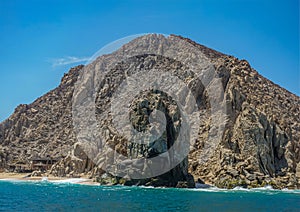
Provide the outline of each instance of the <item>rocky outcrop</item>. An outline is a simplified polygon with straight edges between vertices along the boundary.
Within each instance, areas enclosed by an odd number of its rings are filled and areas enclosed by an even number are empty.
[[[146,158],[152,158],[158,156],[163,153],[167,153],[168,160],[176,160],[176,155],[174,151],[167,151],[173,146],[176,139],[178,137],[182,119],[176,101],[172,99],[165,93],[159,90],[145,90],[139,94],[130,105],[129,119],[134,129],[139,132],[143,132],[150,131],[154,134],[159,131],[159,126],[150,125],[151,118],[159,121],[165,118],[166,128],[163,134],[157,139],[155,139],[151,142],[147,141],[135,143],[129,142],[126,138],[119,136],[112,120],[112,115],[105,115],[105,111],[110,111],[107,108],[112,100],[112,96],[106,94],[111,93],[115,93],[118,86],[112,86],[111,81],[116,85],[121,84],[126,75],[131,76],[139,72],[141,65],[145,70],[155,68],[155,69],[166,70],[172,66],[173,68],[173,74],[186,80],[191,76],[181,65],[173,60],[153,55],[142,55],[142,56],[130,58],[128,61],[118,65],[118,67],[110,72],[102,82],[96,100],[98,119],[101,129],[107,129],[105,136],[113,149],[133,159]],[[121,179],[116,178],[115,182],[120,182],[126,185],[170,186],[171,187],[194,187],[194,183],[193,176],[188,173],[188,158],[184,157],[177,166],[165,173],[158,176],[139,179],[132,179],[125,172],[134,172],[138,173],[142,170],[141,176],[152,171],[149,161],[138,161],[133,164],[126,164],[127,168],[123,171],[125,176]],[[162,169],[166,161],[162,161],[160,169]],[[100,181],[105,181],[106,179],[101,178]],[[106,178],[111,176],[105,174]],[[119,98],[126,98],[125,95]],[[181,74],[178,70],[182,69]],[[142,139],[138,137],[137,140]]]
[[[75,143],[75,137],[73,132],[72,121],[71,101],[76,80],[82,66],[74,67],[62,78],[61,83],[58,87],[28,105],[24,104],[18,106],[10,117],[0,124],[0,165],[5,167],[18,161],[22,161],[29,164],[32,157],[45,157],[49,155],[54,158],[61,159],[65,157],[71,149],[73,144]]]
[[[84,175],[96,179],[100,182],[108,184],[143,185],[183,187],[193,187],[193,179],[201,179],[208,183],[223,187],[232,188],[236,186],[255,187],[270,185],[276,188],[300,188],[300,98],[261,76],[258,72],[253,69],[247,61],[223,54],[198,44],[188,39],[173,35],[167,38],[156,35],[149,35],[134,40],[117,51],[110,55],[105,55],[96,60],[94,65],[102,61],[109,61],[125,53],[133,51],[137,48],[148,47],[153,53],[135,56],[113,67],[106,64],[110,71],[101,82],[94,82],[100,85],[95,102],[97,122],[103,135],[107,140],[108,146],[117,152],[132,158],[151,158],[166,152],[173,146],[183,122],[179,107],[173,99],[169,98],[168,94],[154,89],[145,90],[137,95],[130,104],[130,122],[137,132],[144,132],[157,129],[150,124],[150,119],[155,117],[155,111],[162,111],[166,118],[166,132],[157,139],[149,143],[131,143],[124,137],[118,134],[112,119],[112,114],[107,112],[111,106],[112,96],[125,78],[141,71],[161,70],[161,73],[169,73],[186,83],[196,99],[200,122],[197,136],[191,143],[189,154],[183,159],[174,168],[159,176],[143,179],[132,179],[128,176],[118,177],[111,175],[100,168],[107,163],[107,159],[94,160],[88,157],[81,143],[77,140],[72,118],[72,101],[75,84],[84,66],[73,67],[63,78],[60,85],[31,104],[18,106],[10,117],[0,124],[0,170],[8,169],[9,165],[20,161],[29,164],[32,157],[43,157],[50,156],[59,160],[48,172],[53,175],[60,176],[78,177]],[[186,47],[187,43],[195,48],[203,54],[215,70],[212,75],[205,76],[207,84],[198,82],[191,68],[173,59],[160,56],[161,52],[168,51],[164,46],[175,40],[178,46],[178,58],[185,61],[194,60],[192,52]],[[213,150],[213,154],[207,154],[210,138],[216,138],[215,134],[219,130],[211,124],[216,121],[224,122],[224,131]],[[217,99],[225,104],[226,111],[224,120],[219,114],[212,118],[212,106],[211,99]],[[223,93],[217,97],[218,88],[213,85],[217,79],[221,82]],[[147,163],[135,165],[147,173]],[[134,166],[128,166],[128,170],[134,171]],[[157,113],[158,120],[163,118]],[[118,159],[114,154],[112,158]]]
[[[210,162],[201,167],[197,165],[195,152],[190,160],[192,165],[190,170],[206,181],[215,184],[220,187],[227,187],[244,186],[257,187],[272,184],[273,187],[280,188],[286,187],[293,188],[299,187],[299,178],[295,177],[297,163],[299,162],[300,151],[299,122],[299,98],[269,81],[261,76],[244,60],[240,61],[232,57],[226,57],[223,69],[230,71],[230,77],[225,92],[226,96],[228,120],[226,128],[221,142]]]
[[[96,167],[94,162],[89,158],[88,158],[86,154],[79,144],[75,143],[72,150],[68,153],[68,155],[53,166],[49,172],[50,175],[61,177],[79,177],[86,176],[90,178],[93,178],[99,176],[99,175],[105,173],[97,167]]]

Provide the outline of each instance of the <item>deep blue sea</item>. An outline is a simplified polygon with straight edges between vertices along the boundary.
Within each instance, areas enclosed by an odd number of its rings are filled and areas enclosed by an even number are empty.
[[[120,212],[127,211],[300,211],[300,190],[287,190],[281,191],[268,188],[245,190],[241,189],[225,190],[214,188],[204,190],[196,189],[153,188],[141,187],[111,186],[91,186],[68,183],[57,183],[38,181],[34,182],[14,181],[0,181],[0,211],[116,211]]]

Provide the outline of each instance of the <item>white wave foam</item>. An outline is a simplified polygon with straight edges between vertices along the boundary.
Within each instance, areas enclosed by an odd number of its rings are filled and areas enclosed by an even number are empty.
[[[56,180],[48,180],[48,182],[55,183],[59,183],[72,184],[76,184],[88,181],[88,179],[82,178],[68,178],[70,179]]]
[[[48,181],[48,178],[46,177],[42,177],[41,181]]]
[[[238,187],[233,188],[232,190],[235,191],[251,191],[251,189],[249,189],[238,186]]]
[[[201,188],[185,189],[186,190],[190,190],[200,192],[227,192],[231,190],[227,189],[226,189],[215,187],[216,186],[212,186],[208,188]]]
[[[253,188],[249,190],[253,190],[256,191],[254,190],[263,191],[268,191],[273,190],[271,191],[275,190],[271,185],[267,185],[263,187]]]
[[[8,178],[4,179],[0,179],[0,181],[3,181],[15,183],[47,183],[64,184],[76,184],[85,182],[90,180],[89,179],[81,178],[73,178],[58,180],[50,180],[46,177],[41,178],[43,179],[37,180],[22,179]]]
[[[144,185],[140,186],[141,188],[150,189],[155,189],[155,187],[153,186],[142,186]]]
[[[186,190],[187,190],[199,192],[223,192],[227,193],[242,192],[250,192],[271,194],[278,194],[283,192],[285,193],[289,193],[300,194],[300,190],[282,189],[283,190],[274,189],[272,186],[268,185],[264,187],[263,187],[247,189],[247,188],[240,187],[236,187],[232,189],[226,189],[218,188],[213,186],[209,188],[203,188],[185,189]]]

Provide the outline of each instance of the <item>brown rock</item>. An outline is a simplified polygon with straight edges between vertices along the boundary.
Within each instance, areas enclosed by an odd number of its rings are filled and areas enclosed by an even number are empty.
[[[252,185],[267,182],[277,187],[292,187],[300,185],[300,98],[266,79],[253,69],[247,61],[223,54],[198,44],[188,39],[172,35],[166,39],[156,34],[137,39],[112,55],[103,56],[96,61],[111,57],[116,57],[124,50],[132,51],[138,46],[148,46],[153,52],[160,53],[165,51],[164,44],[177,38],[179,47],[178,57],[185,60],[191,60],[193,56],[187,47],[187,43],[198,49],[208,59],[215,69],[215,73],[206,77],[209,83],[206,88],[192,73],[192,67],[186,67],[174,60],[155,55],[144,55],[132,58],[128,61],[111,68],[111,72],[106,76],[107,82],[97,93],[96,106],[97,119],[110,146],[120,153],[134,157],[150,157],[164,152],[172,143],[174,139],[164,135],[151,147],[139,145],[131,146],[127,144],[127,140],[121,137],[112,125],[109,113],[105,113],[110,107],[111,96],[125,77],[125,73],[134,73],[139,70],[150,70],[154,68],[171,73],[181,79],[190,87],[198,102],[199,114],[201,121],[198,136],[192,146],[188,157],[182,161],[173,174],[168,176],[171,182],[171,176],[178,176],[173,183],[184,185],[189,172],[195,177],[222,187],[229,187],[240,184],[239,180],[245,178],[246,184]],[[88,174],[93,177],[100,176],[104,173],[84,152],[77,141],[73,126],[72,113],[72,100],[75,84],[83,66],[77,66],[64,75],[59,86],[30,104],[18,106],[10,117],[0,124],[0,170],[9,169],[11,164],[21,161],[26,164],[30,164],[30,159],[35,156],[43,157],[50,156],[59,160],[49,172],[57,176],[79,176],[83,174]],[[148,130],[148,124],[149,110],[153,109],[150,103],[153,102],[155,106],[168,112],[169,118],[174,124],[174,131],[170,132],[170,137],[176,137],[181,121],[179,109],[174,109],[175,104],[161,95],[152,93],[145,97],[139,96],[136,100],[136,105],[131,107],[133,125],[140,130]],[[219,129],[212,125],[213,120],[221,120],[219,114],[215,115],[218,119],[212,119],[211,112],[210,97],[226,104],[226,120],[224,132],[213,153],[206,161],[202,161],[208,141],[209,136],[215,138]],[[215,81],[220,79],[224,92],[224,96],[216,92],[211,96],[207,95],[209,89],[216,90]],[[105,164],[114,158],[113,152],[110,158],[99,159],[99,164]],[[78,94],[78,98],[86,98],[89,94],[84,92]],[[153,180],[149,183],[160,185],[167,182]],[[162,100],[158,101],[151,101],[156,97]],[[191,105],[187,105],[186,109],[191,111]],[[140,164],[147,170],[147,164]],[[182,99],[186,96],[181,94]]]

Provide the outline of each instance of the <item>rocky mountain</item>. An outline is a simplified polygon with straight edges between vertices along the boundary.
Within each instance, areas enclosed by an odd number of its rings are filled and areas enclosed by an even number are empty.
[[[269,184],[276,188],[300,188],[300,98],[262,76],[252,68],[247,61],[223,54],[182,37],[174,35],[167,37],[151,34],[137,38],[110,54],[101,56],[87,66],[77,66],[64,75],[59,86],[28,105],[19,105],[8,119],[0,124],[0,169],[13,172],[17,164],[31,164],[33,158],[53,157],[58,161],[46,172],[51,175],[75,177],[87,175],[103,183],[113,183],[164,186],[193,187],[193,179],[201,179],[207,183],[221,187],[232,188],[236,186],[257,187]],[[163,133],[154,138],[143,133],[148,131],[157,132],[164,123]],[[155,168],[166,171],[156,175],[152,165],[156,159],[161,160]],[[158,82],[156,86],[145,86],[150,80]],[[123,113],[129,114],[124,123],[117,117],[123,117]],[[135,133],[130,141],[128,137],[133,128]],[[121,158],[135,159],[135,164]],[[83,144],[87,141],[93,143],[92,147]],[[109,169],[121,170],[117,172],[110,172]],[[149,177],[137,177],[138,173]],[[95,118],[89,118],[90,113]],[[121,165],[126,168],[117,168]]]

